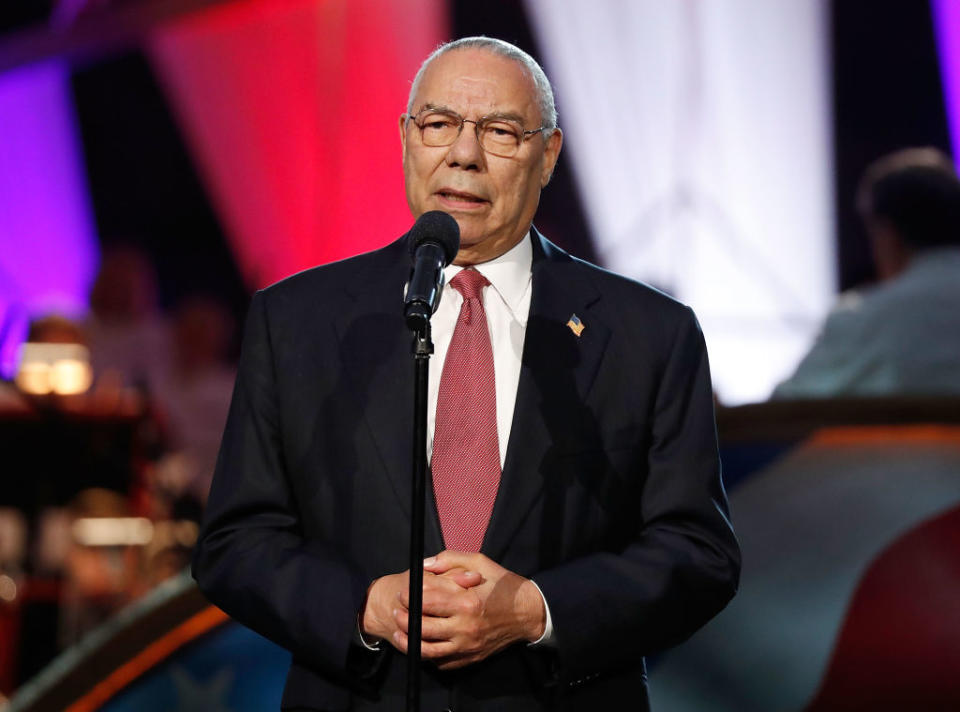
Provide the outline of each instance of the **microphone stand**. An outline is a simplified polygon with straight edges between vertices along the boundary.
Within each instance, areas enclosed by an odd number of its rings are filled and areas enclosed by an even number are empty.
[[[429,359],[434,350],[432,342],[429,313],[419,321],[414,332],[412,351],[414,358],[415,376],[412,465],[412,488],[409,587],[409,614],[407,668],[407,712],[420,712],[420,683],[424,538],[424,507],[426,492],[426,476],[427,464],[426,451]]]

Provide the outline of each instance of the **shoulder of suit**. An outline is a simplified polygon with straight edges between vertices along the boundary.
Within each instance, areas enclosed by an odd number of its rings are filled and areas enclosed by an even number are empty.
[[[291,275],[260,290],[263,297],[270,301],[302,300],[306,296],[313,300],[324,295],[342,292],[344,287],[361,282],[366,279],[374,279],[373,274],[379,274],[397,267],[398,262],[406,259],[406,241],[404,236],[384,247],[337,261],[309,268]]]
[[[647,283],[618,273],[609,269],[601,267],[568,254],[569,268],[579,274],[581,278],[592,283],[605,300],[617,305],[620,311],[628,312],[633,311],[638,314],[653,315],[669,320],[690,318],[691,311],[689,307],[675,298]]]

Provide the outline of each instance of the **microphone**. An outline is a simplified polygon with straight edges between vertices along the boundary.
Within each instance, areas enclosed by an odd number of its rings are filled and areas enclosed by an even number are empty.
[[[459,228],[453,217],[443,211],[429,211],[420,216],[408,234],[409,244],[413,267],[404,302],[404,311],[407,327],[414,331],[424,330],[438,304],[444,279],[443,268],[451,263],[459,250],[460,236]]]

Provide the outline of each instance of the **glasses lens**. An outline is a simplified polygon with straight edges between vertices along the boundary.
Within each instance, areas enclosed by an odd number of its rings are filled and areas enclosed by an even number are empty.
[[[480,142],[484,149],[491,153],[509,156],[516,152],[520,144],[523,134],[522,127],[511,121],[500,119],[493,119],[482,122],[479,128]]]
[[[429,146],[445,146],[454,142],[458,135],[461,123],[458,117],[443,112],[425,111],[418,115],[416,121],[421,130],[423,143]]]

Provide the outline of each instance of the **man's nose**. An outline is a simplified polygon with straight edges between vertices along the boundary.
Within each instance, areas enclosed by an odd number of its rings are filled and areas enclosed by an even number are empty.
[[[455,142],[450,145],[447,155],[447,162],[449,166],[456,166],[466,169],[473,169],[478,170],[482,168],[484,161],[484,151],[479,141],[475,123],[466,119]]]

